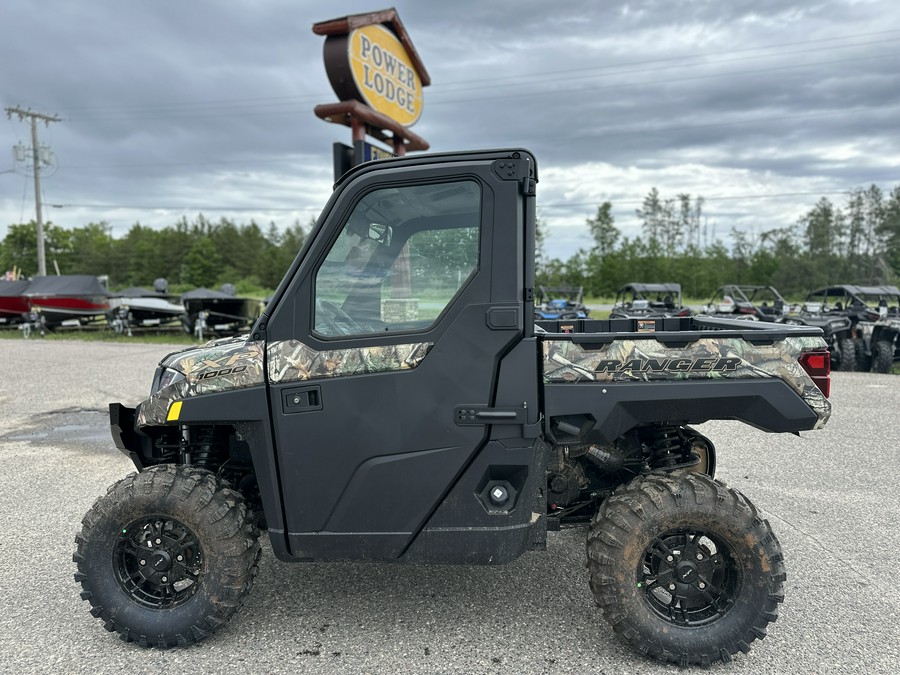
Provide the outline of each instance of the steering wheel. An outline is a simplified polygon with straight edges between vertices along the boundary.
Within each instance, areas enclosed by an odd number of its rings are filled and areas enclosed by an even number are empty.
[[[334,303],[323,299],[316,299],[315,303],[316,309],[316,329],[328,336],[339,335],[348,335],[365,333],[365,331],[355,320]]]

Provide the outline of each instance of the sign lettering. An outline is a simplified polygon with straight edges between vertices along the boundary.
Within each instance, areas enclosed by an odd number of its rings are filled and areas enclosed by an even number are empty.
[[[375,24],[355,29],[349,35],[347,46],[352,76],[360,95],[370,107],[405,126],[412,125],[422,114],[422,87],[421,82],[402,44],[394,34],[382,26]]]

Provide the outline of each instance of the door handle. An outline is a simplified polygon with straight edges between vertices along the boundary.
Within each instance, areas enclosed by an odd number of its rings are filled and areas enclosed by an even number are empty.
[[[497,424],[514,424],[523,425],[527,423],[527,409],[524,405],[518,408],[508,407],[495,408],[484,406],[456,406],[455,411],[455,423],[460,426],[467,426]]]
[[[322,399],[320,387],[316,385],[297,388],[293,388],[282,391],[282,409],[283,413],[288,414],[322,409]]]

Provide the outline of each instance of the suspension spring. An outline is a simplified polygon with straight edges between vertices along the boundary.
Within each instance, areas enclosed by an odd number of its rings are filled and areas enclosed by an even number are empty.
[[[216,458],[217,452],[217,445],[214,427],[206,427],[199,431],[196,445],[194,445],[194,451],[193,456],[194,464],[198,466],[209,466],[213,464]]]
[[[650,464],[652,468],[665,469],[683,463],[684,448],[678,428],[674,426],[664,426],[657,429],[653,440]]]

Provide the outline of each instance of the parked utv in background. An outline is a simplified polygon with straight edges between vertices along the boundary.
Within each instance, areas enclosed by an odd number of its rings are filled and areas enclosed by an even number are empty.
[[[534,309],[534,319],[539,320],[568,320],[589,318],[589,311],[583,303],[583,287],[548,287],[541,285],[539,289],[539,296]]]
[[[772,433],[820,429],[829,418],[829,357],[819,328],[699,317],[533,321],[536,162],[526,150],[491,151],[413,156],[362,164],[343,176],[293,264],[249,334],[170,354],[159,363],[148,398],[135,407],[110,403],[112,438],[139,470],[112,486],[85,515],[73,555],[83,596],[105,628],[144,646],[171,647],[203,640],[227,623],[251,591],[260,555],[259,528],[266,528],[275,556],[282,561],[372,560],[412,563],[503,564],[546,546],[547,533],[567,523],[584,523],[590,589],[612,629],[646,655],[681,664],[726,660],[765,635],[784,597],[785,570],[781,548],[768,522],[743,494],[715,479],[716,450],[712,441],[689,425],[713,419],[736,420]],[[302,603],[302,587],[282,591]],[[517,598],[506,598],[506,610],[514,612]]]
[[[704,313],[711,316],[730,316],[734,318],[776,322],[782,322],[788,314],[788,305],[777,289],[771,286],[741,285],[725,285],[717,290],[710,301],[706,306]]]
[[[829,314],[801,309],[799,313],[789,315],[783,322],[790,325],[802,325],[819,328],[822,332],[830,355],[832,370],[853,371],[857,370],[857,345],[851,337],[851,322],[849,318],[840,314]]]
[[[894,286],[880,286],[878,294],[872,293],[864,294],[863,299],[873,303],[877,294],[877,303],[878,319],[871,325],[871,331],[863,330],[864,345],[871,360],[872,371],[879,373],[890,373],[894,362],[900,360],[900,289]]]
[[[798,317],[804,324],[813,325],[812,318],[828,320],[838,317],[845,317],[849,323],[848,329],[835,334],[835,346],[839,356],[839,366],[841,370],[889,372],[893,361],[898,329],[897,321],[892,317],[898,317],[898,307],[900,292],[895,286],[864,286],[841,284],[822,288],[809,293]]]
[[[682,293],[680,284],[674,283],[635,283],[626,284],[618,290],[610,318],[621,318],[690,316],[693,312],[682,305]]]

